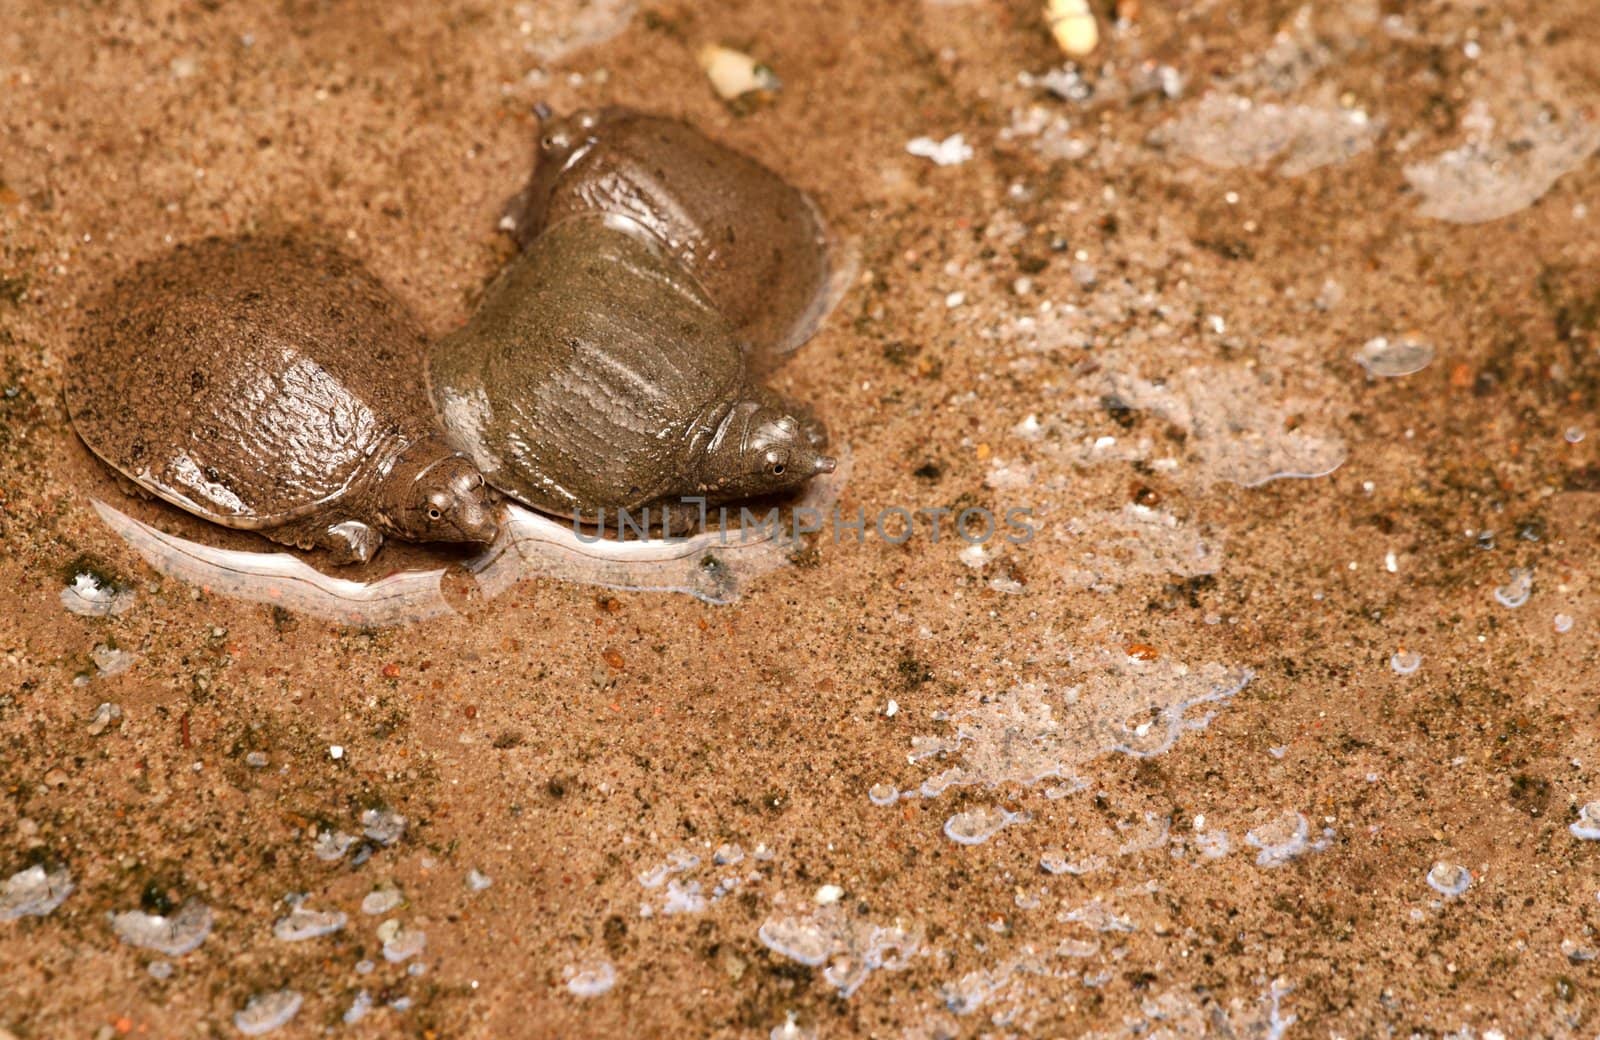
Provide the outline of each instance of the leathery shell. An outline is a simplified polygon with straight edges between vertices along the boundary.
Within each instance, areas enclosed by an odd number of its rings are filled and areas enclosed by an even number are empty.
[[[419,370],[425,340],[420,328],[361,265],[333,249],[288,238],[210,238],[143,263],[118,283],[91,313],[79,350],[70,363],[66,397],[74,428],[95,454],[151,494],[225,526],[258,530],[280,525],[330,507],[369,476],[397,445],[419,440],[436,429]]]
[[[658,238],[668,253],[692,273],[758,363],[773,360],[809,339],[826,309],[830,274],[825,230],[816,207],[806,195],[760,163],[715,142],[684,122],[621,108],[609,108],[545,122],[534,177],[508,210],[518,242],[526,248],[546,229],[574,216],[596,212],[629,217]]]
[[[433,345],[429,371],[432,393],[446,428],[490,483],[533,507],[560,514],[635,507],[656,498],[684,472],[696,432],[709,429],[716,409],[727,410],[744,384],[744,359],[730,327],[698,282],[668,256],[654,237],[624,218],[590,213],[548,227],[497,277],[468,325]]]

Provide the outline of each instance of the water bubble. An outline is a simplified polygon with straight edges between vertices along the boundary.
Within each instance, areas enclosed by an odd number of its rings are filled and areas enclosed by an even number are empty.
[[[1509,119],[1494,120],[1482,99],[1473,101],[1461,123],[1469,129],[1466,142],[1433,158],[1405,166],[1402,173],[1422,201],[1417,211],[1423,216],[1458,223],[1479,223],[1498,219],[1528,207],[1544,195],[1563,175],[1582,164],[1600,145],[1600,124],[1580,109],[1561,113],[1555,98],[1531,96],[1522,101]],[[1493,136],[1497,121],[1506,126],[1499,138]]]
[[[1574,626],[1574,621],[1573,617],[1564,613],[1559,613],[1554,616],[1553,625],[1555,632],[1562,634],[1569,632]]]
[[[267,767],[270,763],[268,755],[260,751],[252,751],[246,754],[245,761],[247,766],[258,769]]]
[[[1581,429],[1574,426],[1567,429],[1564,434],[1564,439],[1567,443],[1576,445],[1582,442],[1585,438],[1585,432]]]
[[[1458,896],[1467,890],[1472,880],[1470,871],[1465,867],[1443,861],[1437,861],[1426,875],[1426,881],[1435,890],[1448,897]]]
[[[898,792],[894,785],[880,782],[869,789],[868,796],[870,803],[879,806],[888,806],[894,804],[898,799]]]
[[[47,871],[42,865],[34,865],[10,876],[0,887],[0,922],[12,921],[25,916],[44,916],[56,909],[74,890],[74,883],[65,866]]]
[[[1530,568],[1509,568],[1509,580],[1507,584],[1496,587],[1493,594],[1496,601],[1507,608],[1516,609],[1525,604],[1531,596],[1534,571]]]
[[[1246,842],[1260,850],[1256,860],[1258,866],[1272,868],[1281,866],[1306,853],[1325,849],[1332,839],[1326,830],[1323,837],[1314,841],[1310,839],[1310,822],[1300,812],[1286,811],[1267,823],[1246,833]]]
[[[1415,652],[1402,650],[1394,653],[1390,659],[1390,665],[1394,672],[1401,675],[1409,675],[1417,671],[1421,666],[1423,660],[1421,655]]]
[[[1360,108],[1347,109],[1331,105],[1279,104],[1229,92],[1208,92],[1183,115],[1157,129],[1152,138],[1204,163],[1221,168],[1260,166],[1277,160],[1279,174],[1296,178],[1322,167],[1343,162],[1371,148],[1381,133],[1383,123]]]
[[[1081,924],[1097,932],[1104,933],[1131,933],[1137,930],[1137,925],[1126,915],[1116,913],[1097,898],[1084,905],[1064,912],[1059,915],[1059,920],[1065,923]]]
[[[1574,836],[1584,840],[1600,840],[1600,801],[1591,801],[1580,808],[1578,820],[1570,825],[1570,831]]]
[[[492,886],[494,880],[476,869],[470,869],[466,877],[466,884],[469,890],[475,892],[480,892]]]
[[[1435,356],[1434,346],[1410,333],[1392,341],[1385,337],[1377,337],[1366,342],[1353,357],[1371,376],[1392,378],[1413,374],[1427,367]]]
[[[300,942],[336,933],[345,927],[348,915],[338,911],[318,911],[296,905],[289,914],[274,923],[273,934],[278,940],[286,942]]]
[[[386,846],[394,844],[404,834],[407,824],[406,818],[389,807],[367,809],[361,813],[360,822],[367,837]]]
[[[1031,817],[1025,812],[1013,813],[999,806],[987,806],[954,814],[944,823],[944,832],[951,840],[964,845],[974,845],[981,844],[1009,825],[1016,822],[1025,822]]]
[[[246,1036],[258,1036],[274,1031],[291,1021],[300,1010],[303,999],[300,993],[286,989],[251,997],[244,1008],[234,1014],[234,1023],[237,1029]]]
[[[150,963],[147,967],[148,974],[153,978],[164,981],[172,976],[174,972],[174,967],[169,961],[157,960]]]
[[[181,956],[199,947],[210,933],[213,922],[212,912],[206,904],[190,898],[173,916],[150,914],[139,911],[127,911],[110,915],[113,931],[125,942],[137,947],[154,950],[170,957]]]
[[[874,970],[902,970],[919,950],[921,935],[898,924],[881,925],[848,913],[838,903],[816,908],[809,917],[768,918],[758,930],[759,940],[774,952],[811,967],[824,967],[824,980],[837,988],[841,997],[850,998]]]
[[[120,588],[87,571],[76,573],[71,584],[60,591],[60,601],[65,609],[76,615],[91,617],[107,617],[121,614],[132,606],[136,597],[133,590]]]
[[[562,973],[567,989],[572,995],[582,998],[590,998],[602,995],[612,989],[616,981],[615,967],[608,960],[598,959],[565,967]]]

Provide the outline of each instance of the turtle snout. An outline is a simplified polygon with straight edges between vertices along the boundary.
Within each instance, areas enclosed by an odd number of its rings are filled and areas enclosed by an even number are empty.
[[[459,475],[454,482],[455,504],[452,519],[463,540],[484,543],[493,542],[498,532],[498,523],[492,494],[480,473],[472,472]]]
[[[467,500],[462,502],[456,513],[455,524],[464,541],[483,543],[493,542],[498,534],[498,523],[493,509],[485,502],[477,500]]]

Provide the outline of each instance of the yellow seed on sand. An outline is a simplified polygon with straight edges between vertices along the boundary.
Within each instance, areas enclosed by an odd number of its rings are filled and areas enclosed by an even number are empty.
[[[1047,0],[1045,12],[1046,20],[1059,47],[1067,54],[1075,57],[1087,55],[1095,49],[1098,43],[1098,25],[1087,0]]]
[[[725,100],[733,100],[754,92],[773,92],[781,88],[781,82],[769,67],[746,54],[720,45],[708,44],[699,50],[697,58],[717,94]]]

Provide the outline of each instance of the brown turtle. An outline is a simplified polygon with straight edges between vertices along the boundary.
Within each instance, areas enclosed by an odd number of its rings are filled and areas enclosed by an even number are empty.
[[[207,238],[140,265],[94,307],[68,371],[66,401],[75,429],[90,450],[143,491],[226,527],[253,530],[285,545],[328,548],[339,562],[366,561],[389,535],[413,541],[488,542],[497,533],[490,495],[479,471],[440,436],[419,375],[425,338],[418,325],[366,269],[337,250],[287,237]]]
[[[811,335],[824,303],[828,266],[820,221],[808,198],[757,162],[716,144],[683,123],[617,108],[546,122],[536,173],[508,214],[524,250],[499,274],[467,326],[435,343],[428,358],[431,393],[447,432],[497,488],[537,509],[581,519],[619,510],[668,509],[677,517],[708,505],[789,490],[834,467],[823,426],[805,408],[782,400],[752,376],[752,359],[790,349]]]

